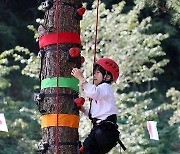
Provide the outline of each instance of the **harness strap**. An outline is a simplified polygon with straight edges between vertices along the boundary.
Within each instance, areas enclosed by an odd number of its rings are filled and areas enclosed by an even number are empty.
[[[118,142],[125,152],[126,148],[125,145],[122,143],[120,139],[119,138]]]
[[[92,102],[92,98],[89,98],[90,104],[90,106],[88,114],[89,119],[92,120],[93,119],[92,116],[91,112]]]
[[[103,120],[95,118],[91,118],[91,120],[93,124],[93,126],[96,126],[98,124],[100,124],[96,122],[100,121],[99,122],[101,123],[104,122],[108,121],[106,122],[112,122],[110,123],[116,124],[117,120],[117,116],[118,115],[114,114],[109,116],[104,120]]]

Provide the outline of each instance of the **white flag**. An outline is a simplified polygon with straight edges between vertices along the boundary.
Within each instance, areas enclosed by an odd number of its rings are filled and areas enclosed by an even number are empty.
[[[0,113],[0,131],[3,131],[8,132],[8,129],[6,123],[5,118],[3,113]]]
[[[159,140],[158,132],[157,129],[156,124],[157,126],[157,122],[153,121],[147,121],[147,128],[149,132],[150,138],[150,139]]]

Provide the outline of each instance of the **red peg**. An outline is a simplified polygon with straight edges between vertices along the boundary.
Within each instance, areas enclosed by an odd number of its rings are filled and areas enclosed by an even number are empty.
[[[69,52],[70,56],[74,58],[79,56],[80,52],[80,49],[78,48],[70,48]]]
[[[80,107],[84,104],[85,100],[83,97],[79,97],[79,98],[74,99],[74,101],[78,108],[79,107]]]
[[[84,12],[85,14],[86,9],[82,7],[82,8],[77,9],[77,13],[81,16],[83,16]]]

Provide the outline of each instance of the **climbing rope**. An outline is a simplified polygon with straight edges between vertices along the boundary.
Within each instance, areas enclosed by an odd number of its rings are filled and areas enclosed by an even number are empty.
[[[59,42],[58,44],[59,37],[58,32],[59,34],[59,2],[60,1],[56,0],[56,35],[57,33],[56,37],[57,35],[56,51],[56,120],[57,118],[56,125],[56,154],[60,153],[59,152],[59,139],[58,137],[59,133],[58,129],[59,131],[58,126],[59,121],[58,118],[59,120],[58,115],[59,109],[58,105],[59,101],[59,80],[58,82],[59,78]]]
[[[96,11],[96,23],[95,32],[95,36],[94,45],[95,43],[94,48],[94,64],[96,61],[96,51],[97,43],[98,29],[98,25],[99,11],[99,0],[97,0],[97,4],[96,8],[97,6]]]
[[[97,44],[98,30],[98,25],[99,11],[99,0],[97,0],[96,13],[96,19],[95,32],[94,47],[94,65],[96,61],[96,50]],[[92,99],[93,98],[89,98],[90,106],[88,115],[90,120],[91,119],[92,119],[91,115],[90,111],[91,113]],[[94,80],[93,83],[94,85]]]

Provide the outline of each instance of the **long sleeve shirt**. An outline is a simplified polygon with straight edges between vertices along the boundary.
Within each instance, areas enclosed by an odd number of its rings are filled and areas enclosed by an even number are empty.
[[[93,99],[91,105],[91,110],[90,112],[92,116],[92,118],[96,118],[99,119],[104,120],[109,116],[113,114],[118,114],[118,110],[115,104],[115,100],[113,91],[111,85],[106,83],[103,83],[97,86],[93,85],[89,83],[88,82],[86,86],[84,86],[84,90],[86,94],[88,97]]]

